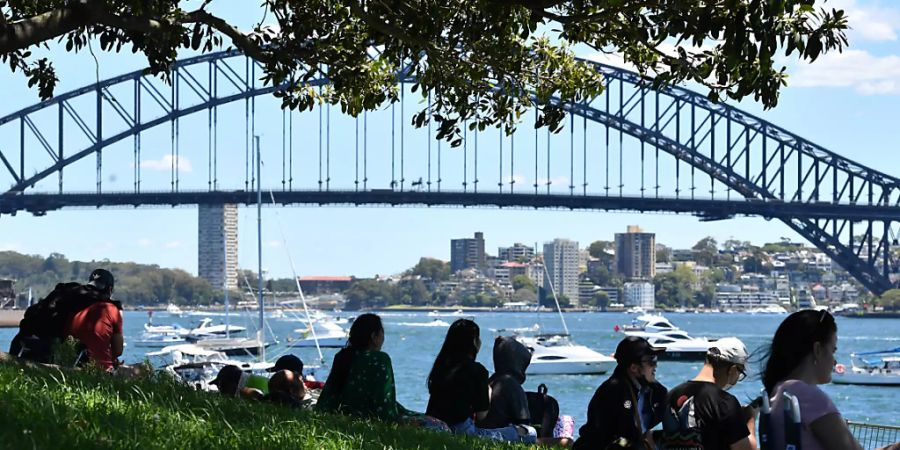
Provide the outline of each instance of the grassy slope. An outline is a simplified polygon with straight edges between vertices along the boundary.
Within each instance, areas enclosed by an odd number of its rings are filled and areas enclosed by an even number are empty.
[[[230,399],[194,390],[161,377],[153,379],[127,380],[103,374],[23,366],[14,362],[0,362],[0,448],[40,448],[69,449],[82,448],[137,449],[166,448],[192,449],[209,448],[279,448],[340,449],[348,448],[509,449],[508,444],[463,438],[380,423],[294,410],[268,404]]]

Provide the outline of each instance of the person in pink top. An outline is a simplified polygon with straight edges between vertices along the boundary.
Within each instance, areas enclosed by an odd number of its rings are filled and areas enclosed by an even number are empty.
[[[824,310],[802,310],[792,314],[781,323],[774,336],[763,373],[763,383],[771,402],[771,415],[769,432],[770,444],[767,448],[780,450],[786,447],[785,424],[786,420],[784,410],[785,392],[798,399],[801,421],[800,440],[803,450],[861,450],[862,448],[853,436],[837,408],[828,396],[817,385],[829,383],[835,362],[834,354],[837,348],[837,327],[833,316]]]

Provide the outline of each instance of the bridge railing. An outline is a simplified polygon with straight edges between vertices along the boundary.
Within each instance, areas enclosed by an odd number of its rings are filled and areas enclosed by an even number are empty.
[[[864,449],[877,449],[895,443],[900,442],[900,426],[881,425],[848,421],[848,425],[852,434],[853,434]]]

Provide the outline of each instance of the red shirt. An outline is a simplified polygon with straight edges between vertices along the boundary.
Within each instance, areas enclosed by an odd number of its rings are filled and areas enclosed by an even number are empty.
[[[70,323],[66,333],[76,338],[84,344],[88,351],[92,360],[105,370],[113,370],[115,358],[112,353],[111,343],[113,334],[122,334],[123,322],[121,312],[114,304],[107,302],[97,302],[77,313]]]

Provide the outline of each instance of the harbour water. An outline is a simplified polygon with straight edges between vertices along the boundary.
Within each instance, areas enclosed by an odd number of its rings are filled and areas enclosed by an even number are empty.
[[[385,350],[392,358],[399,401],[409,409],[424,411],[428,397],[425,380],[447,330],[447,326],[426,326],[435,319],[425,313],[397,312],[382,312],[382,316],[386,330]],[[764,347],[785,315],[713,314],[665,314],[672,322],[692,335],[714,337],[735,336],[741,338],[752,352]],[[838,385],[823,386],[846,418],[855,421],[900,426],[900,388]],[[849,365],[849,353],[900,347],[900,328],[896,319],[857,319],[838,317],[838,361]],[[577,376],[544,375],[528,377],[525,388],[533,391],[541,382],[549,387],[549,393],[559,401],[562,413],[574,416],[578,427],[584,422],[587,405],[594,391],[609,375]],[[565,318],[574,341],[610,355],[623,335],[614,331],[614,325],[631,322],[632,315],[621,313],[566,313]],[[497,329],[528,327],[538,324],[547,332],[562,332],[559,316],[554,313],[466,313],[480,325],[483,344],[478,360],[491,371],[491,346]],[[293,330],[305,325],[290,313],[286,318],[268,320],[268,325],[281,342],[266,351],[270,360],[288,351],[298,355],[309,365],[315,365],[318,358],[314,349],[288,349],[284,343]],[[694,376],[702,363],[661,361],[656,375],[664,385],[671,387]],[[730,391],[744,404],[758,395],[761,385],[757,375],[759,364],[753,364],[749,377]],[[141,333],[149,315],[145,312],[130,311],[125,313],[125,342],[136,339]],[[174,317],[158,312],[153,314],[153,323],[159,325],[177,323],[187,327],[204,316]],[[124,360],[129,363],[140,362],[148,349],[127,345]],[[248,332],[252,334],[257,314],[245,314],[232,317],[232,323],[248,327]],[[1,329],[0,342],[8,343],[15,333],[15,329]],[[323,349],[326,361],[330,363],[336,349]],[[448,315],[438,318],[448,323],[458,318]],[[323,380],[327,375],[327,367],[316,374]],[[336,314],[350,318],[354,313],[346,312]],[[217,323],[225,318],[215,315]]]

